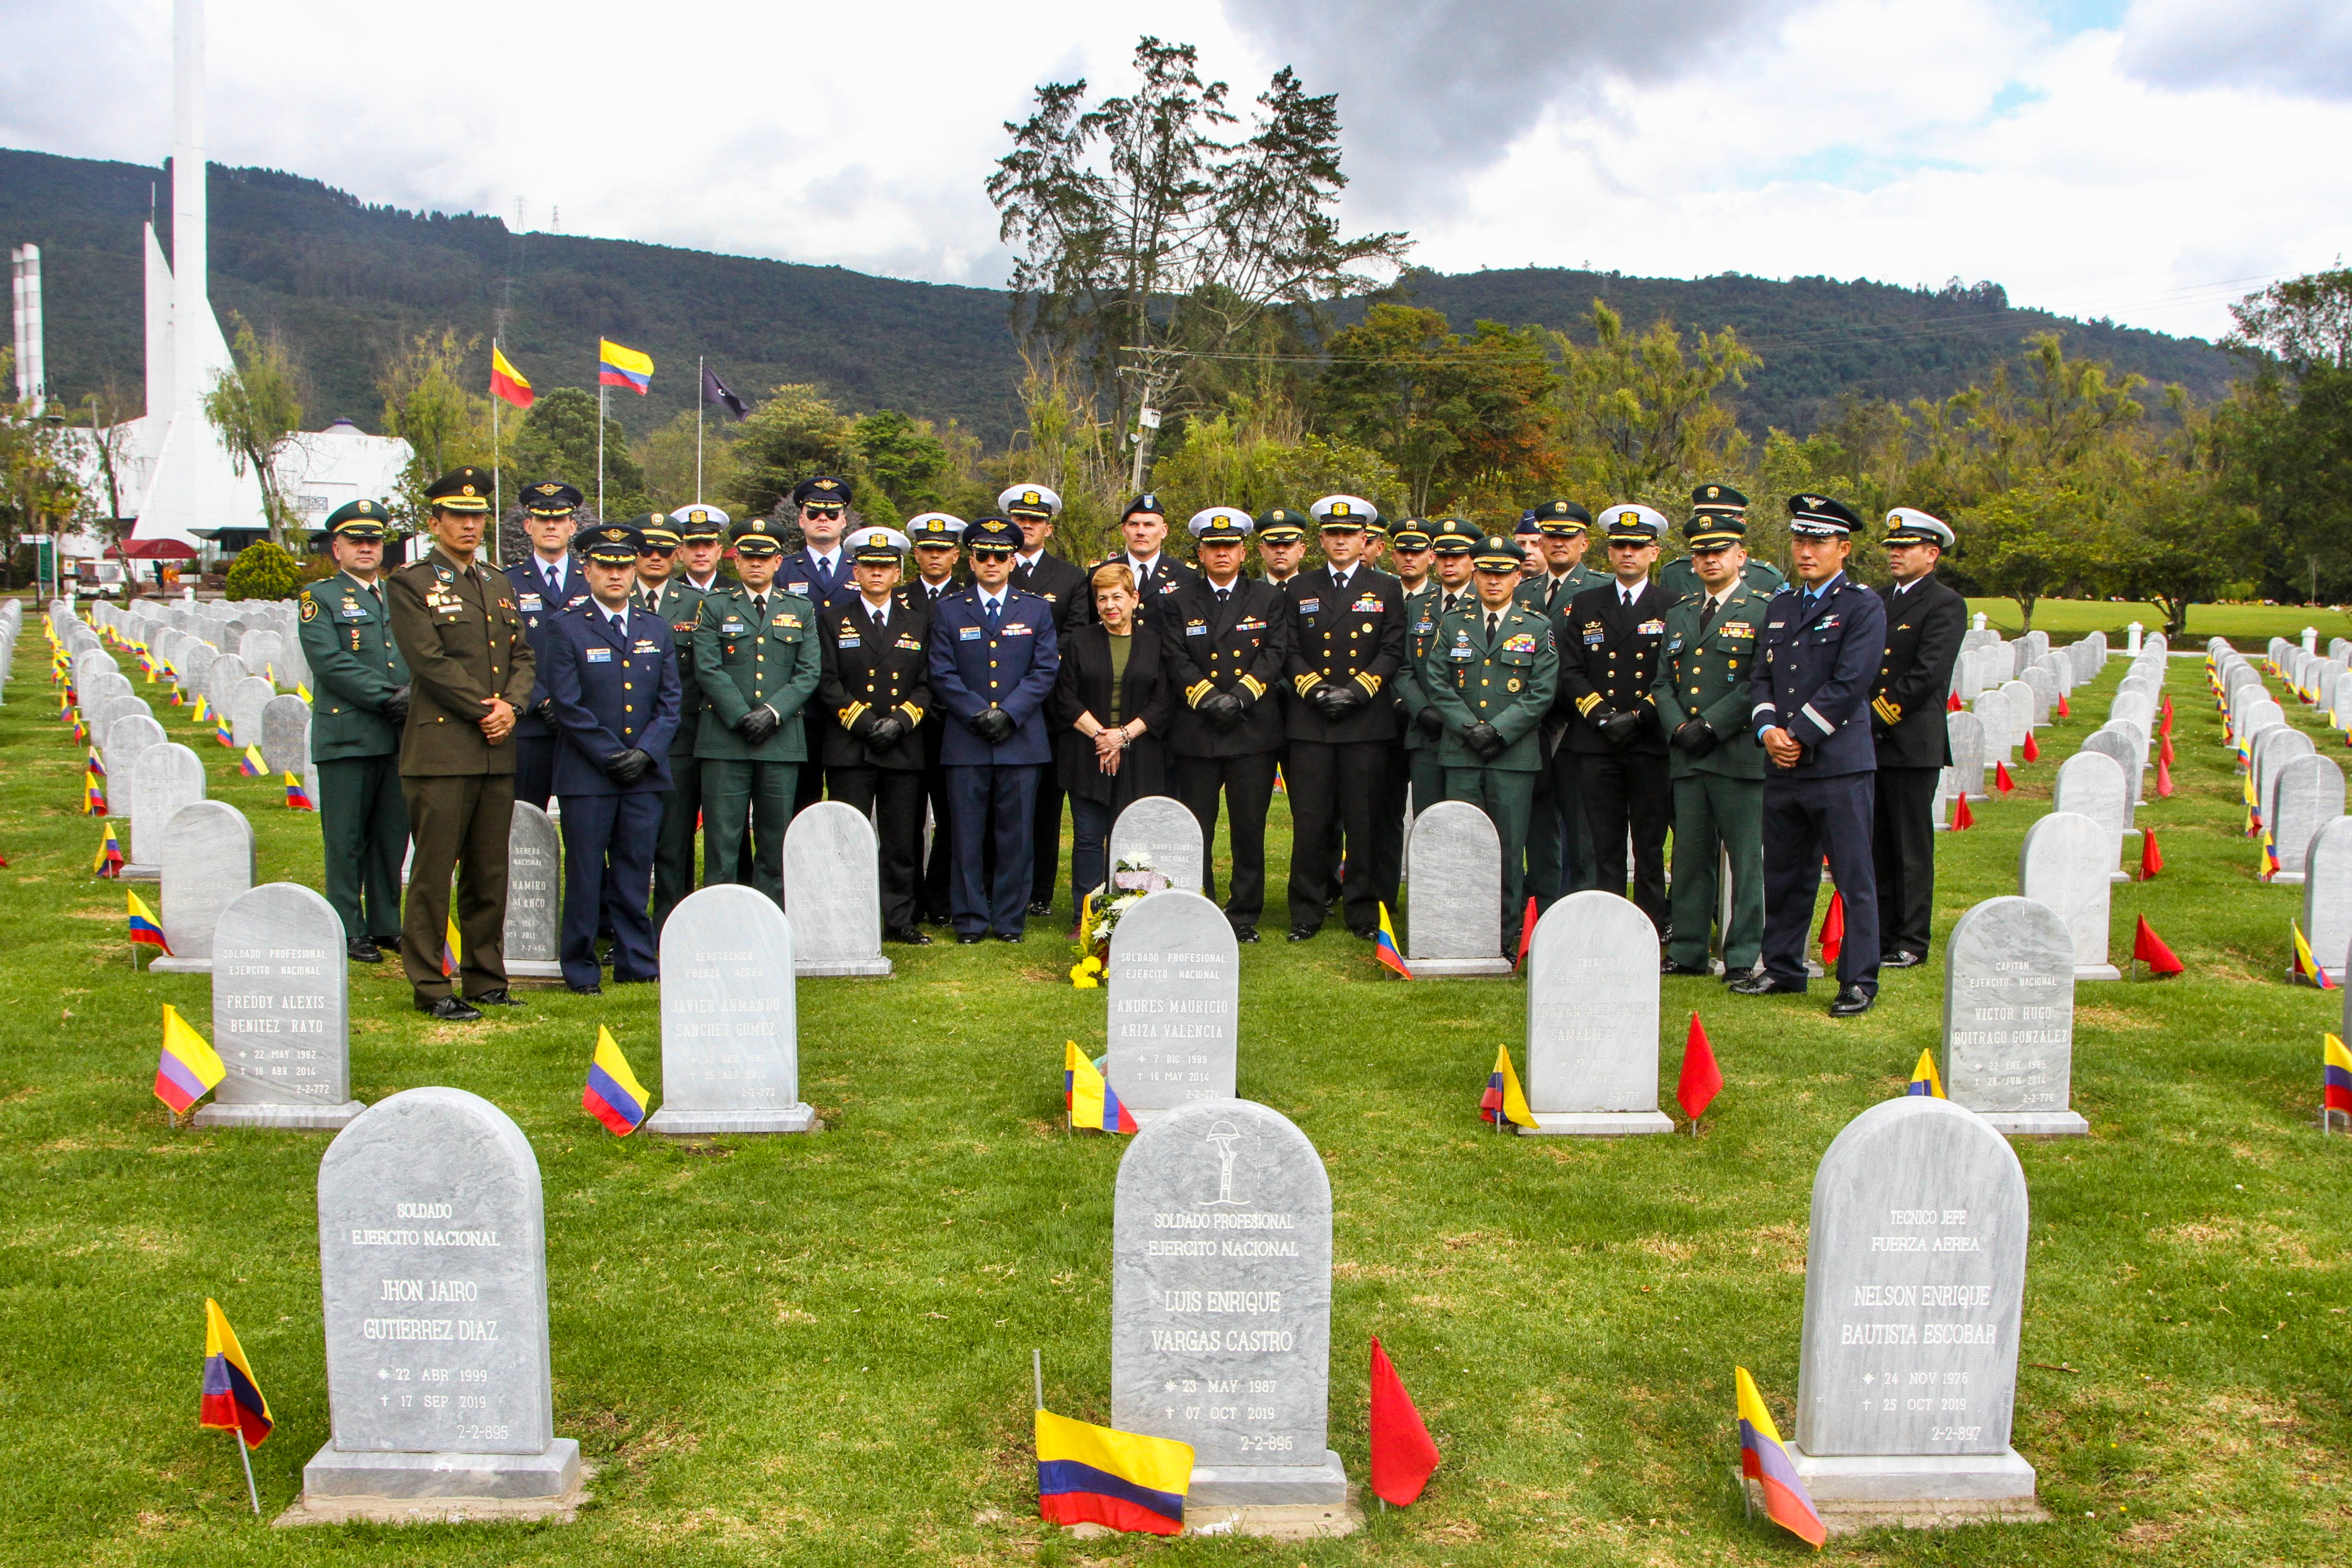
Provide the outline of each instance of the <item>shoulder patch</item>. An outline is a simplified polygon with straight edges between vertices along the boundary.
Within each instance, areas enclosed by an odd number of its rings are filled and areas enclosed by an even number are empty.
[[[300,617],[304,622],[314,620],[318,614],[318,605],[306,589],[302,595]]]

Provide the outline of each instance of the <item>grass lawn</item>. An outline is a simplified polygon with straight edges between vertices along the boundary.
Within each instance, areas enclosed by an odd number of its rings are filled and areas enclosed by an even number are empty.
[[[314,1195],[324,1134],[172,1131],[150,1090],[163,1001],[208,1028],[209,981],[132,973],[120,888],[88,876],[98,829],[75,813],[80,755],[55,717],[39,626],[28,624],[0,722],[0,1006],[11,1022],[0,1064],[0,1410],[9,1418],[16,1501],[0,1517],[0,1561],[33,1563],[1079,1563],[1750,1564],[1799,1560],[1805,1548],[1740,1511],[1731,1365],[1748,1365],[1789,1430],[1796,1382],[1810,1188],[1818,1156],[1851,1116],[1896,1093],[1941,1017],[1942,964],[1892,974],[1873,1015],[1833,1024],[1827,995],[1742,1000],[1701,979],[1665,981],[1668,1088],[1688,1013],[1702,1010],[1727,1081],[1703,1138],[1509,1140],[1485,1130],[1474,1109],[1498,1041],[1521,1039],[1524,1001],[1516,982],[1393,980],[1345,931],[1244,949],[1242,1092],[1295,1119],[1328,1163],[1337,1209],[1331,1444],[1363,1480],[1366,1340],[1385,1342],[1446,1457],[1424,1500],[1344,1542],[1075,1540],[1036,1521],[1028,1435],[1030,1347],[1043,1346],[1049,1405],[1088,1420],[1108,1417],[1110,1200],[1120,1141],[1061,1131],[1061,1042],[1102,1043],[1105,994],[1070,989],[1063,940],[893,952],[897,978],[802,984],[803,1087],[829,1126],[823,1136],[674,1144],[610,1138],[577,1104],[599,1020],[658,1092],[658,1017],[649,987],[584,998],[538,990],[520,1014],[455,1027],[414,1014],[395,970],[353,968],[352,1079],[362,1100],[445,1083],[489,1097],[531,1138],[545,1178],[557,1422],[600,1469],[573,1525],[265,1530],[251,1519],[230,1437],[195,1428],[205,1295],[230,1313],[279,1422],[254,1468],[273,1515],[327,1434]],[[2340,1563],[2352,1510],[2352,1301],[2345,1221],[2352,1140],[2315,1131],[2319,1045],[2339,999],[2284,983],[2299,889],[2263,888],[2199,663],[2177,659],[2179,794],[2142,811],[2161,832],[2165,875],[2116,890],[2113,952],[2145,912],[2189,968],[2179,981],[2082,988],[2074,1091],[2091,1138],[2020,1146],[2033,1210],[2014,1446],[2037,1468],[2051,1523],[1837,1540],[1828,1559],[1869,1563]],[[2014,890],[2017,849],[2055,770],[2104,716],[2120,659],[2043,740],[2042,761],[1943,846],[1937,939],[1971,902]],[[260,878],[319,881],[317,823],[205,742],[212,789],[257,824]]]
[[[2231,639],[2241,650],[2259,658],[2272,636],[2298,640],[2305,626],[2316,628],[2323,651],[2330,637],[2352,635],[2352,616],[2324,606],[2233,605],[2192,605],[2179,651],[2201,650],[2206,640],[2217,636]],[[2164,614],[2155,604],[2045,598],[2036,601],[2032,626],[2060,642],[2070,642],[2098,629],[2106,631],[2111,647],[2119,653],[2125,647],[2126,627],[2137,619],[2150,634],[2163,628]],[[2021,608],[2013,598],[1981,597],[1968,600],[1970,612],[1986,614],[1989,625],[2013,637],[2022,631]]]

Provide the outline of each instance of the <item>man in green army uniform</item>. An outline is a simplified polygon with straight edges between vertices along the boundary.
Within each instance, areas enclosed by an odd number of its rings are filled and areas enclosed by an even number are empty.
[[[324,521],[325,544],[340,571],[301,590],[299,640],[318,689],[312,703],[311,755],[319,773],[326,897],[342,921],[352,960],[381,963],[383,946],[398,947],[400,870],[408,837],[407,812],[401,787],[398,754],[409,702],[407,667],[394,638],[380,574],[388,513],[376,501],[358,499],[337,509]]]
[[[502,960],[509,847],[515,795],[517,711],[530,700],[537,669],[512,582],[478,558],[490,510],[491,474],[465,466],[436,480],[425,489],[434,551],[388,578],[387,595],[394,637],[410,672],[412,699],[401,742],[400,769],[414,848],[402,929],[403,963],[419,1010],[445,1022],[478,1020],[480,1005],[520,1005],[509,994]],[[464,996],[456,995],[441,964],[452,912],[452,872]]]
[[[1446,797],[1438,742],[1444,721],[1420,679],[1420,666],[1434,641],[1442,614],[1443,589],[1433,570],[1417,581],[1403,577],[1407,655],[1391,685],[1402,719],[1402,751],[1410,784],[1412,809],[1416,813]],[[1391,542],[1400,560],[1417,560],[1427,551],[1433,563],[1433,539],[1425,522],[1409,519],[1396,525]],[[1469,552],[1465,542],[1461,546],[1465,560]]]
[[[1759,962],[1763,924],[1762,799],[1765,756],[1749,720],[1753,705],[1750,668],[1775,589],[1756,587],[1745,575],[1744,517],[1727,509],[1696,510],[1685,526],[1696,587],[1665,612],[1665,640],[1653,692],[1661,724],[1670,742],[1674,830],[1669,942],[1661,968],[1665,974],[1706,974],[1710,929],[1718,915],[1718,857],[1727,859],[1732,884],[1728,924],[1721,932],[1726,983],[1747,978]]]
[[[1538,778],[1528,842],[1528,891],[1537,898],[1539,912],[1565,893],[1591,886],[1591,837],[1580,795],[1572,786],[1563,798],[1560,781],[1574,775],[1546,767]],[[1592,518],[1585,507],[1561,498],[1540,502],[1527,514],[1534,525],[1538,568],[1523,581],[1515,594],[1519,602],[1551,617],[1555,640],[1565,635],[1566,609],[1578,594],[1604,581],[1605,575],[1584,565]],[[1565,717],[1548,718],[1543,741],[1547,756],[1556,750],[1568,724]]]
[[[1538,774],[1548,765],[1540,731],[1555,697],[1559,661],[1548,616],[1514,599],[1525,552],[1510,539],[1490,534],[1473,552],[1476,599],[1444,616],[1419,668],[1419,681],[1441,718],[1439,753],[1444,771],[1446,798],[1476,805],[1492,819],[1501,841],[1501,921],[1505,952],[1517,952],[1525,911],[1524,854]]]
[[[656,942],[669,912],[696,886],[696,837],[701,809],[701,773],[695,755],[702,705],[693,660],[693,637],[700,605],[707,595],[678,570],[678,552],[687,543],[706,544],[719,540],[719,525],[709,508],[682,509],[674,520],[652,513],[635,521],[641,534],[632,605],[659,618],[671,629],[681,689],[680,718],[667,751],[672,787],[665,793],[655,851],[651,921]]]
[[[1701,484],[1693,489],[1690,526],[1696,526],[1704,517],[1724,518],[1738,524],[1744,537],[1748,497],[1727,484]],[[1693,558],[1686,556],[1666,563],[1660,571],[1657,581],[1671,593],[1685,598],[1698,593],[1699,579]],[[1770,563],[1748,557],[1740,574],[1744,584],[1769,599],[1786,581],[1785,575]]]
[[[782,847],[793,810],[799,769],[807,761],[802,710],[821,678],[822,651],[815,606],[810,599],[777,590],[774,581],[782,553],[776,523],[758,517],[734,525],[732,536],[739,582],[707,596],[698,607],[691,653],[704,713],[694,752],[701,765],[706,886],[740,880],[739,859],[748,831],[751,848],[751,886],[782,903]]]

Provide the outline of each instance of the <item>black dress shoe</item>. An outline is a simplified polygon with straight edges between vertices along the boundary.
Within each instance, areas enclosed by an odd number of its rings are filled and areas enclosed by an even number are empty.
[[[1236,942],[1246,944],[1260,942],[1260,936],[1255,925],[1244,925],[1234,928]]]
[[[1843,987],[1828,1010],[1830,1016],[1835,1017],[1855,1016],[1867,1012],[1874,1005],[1876,993],[1864,990],[1858,984]]]
[[[1317,931],[1302,927],[1294,927],[1288,931],[1287,940],[1292,942],[1302,942],[1311,940],[1318,934]]]
[[[1759,995],[1781,994],[1801,994],[1807,989],[1804,981],[1786,983],[1776,980],[1760,970],[1729,986],[1732,992],[1744,995]]]
[[[569,985],[568,989],[576,994],[586,995],[600,995],[604,993],[601,984],[592,983],[584,984]]]
[[[992,932],[992,934],[994,940],[1003,942],[1018,944],[1024,942],[1025,933]]]
[[[1764,972],[1759,964],[1744,970],[1727,969],[1720,978],[1727,987],[1736,989],[1741,983],[1761,977]]]
[[[387,935],[382,934],[372,935],[366,939],[373,942],[382,952],[388,954],[398,952],[401,946],[401,941],[397,932]]]
[[[1032,917],[1045,917],[1052,914],[1052,904],[1050,900],[1034,900],[1027,905],[1026,912]]]
[[[959,945],[977,945],[984,940],[983,933],[969,933],[958,932],[955,939]]]
[[[1350,928],[1351,935],[1360,941],[1369,942],[1377,941],[1379,933],[1376,927]]]
[[[1705,965],[1689,965],[1672,960],[1662,961],[1660,974],[1669,976],[1706,976],[1711,974],[1711,971]]]
[[[889,928],[885,933],[886,940],[896,943],[917,946],[932,944],[932,939],[915,926]]]
[[[381,963],[383,960],[383,953],[373,941],[365,936],[350,938],[347,942],[347,955],[351,961],[367,963]]]
[[[511,996],[506,988],[499,988],[484,993],[467,996],[466,1001],[476,1007],[488,1006],[506,1006],[520,1007],[524,1005],[520,1000]]]
[[[1923,965],[1926,961],[1922,955],[1904,949],[1882,955],[1880,963],[1882,968],[1901,969]]]
[[[468,1022],[479,1020],[483,1016],[480,1011],[455,996],[446,996],[429,1003],[420,999],[415,1004],[416,1009],[437,1020],[451,1022]]]

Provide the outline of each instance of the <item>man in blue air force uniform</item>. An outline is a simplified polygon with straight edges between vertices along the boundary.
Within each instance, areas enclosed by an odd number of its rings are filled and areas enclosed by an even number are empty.
[[[1797,576],[1770,600],[1758,658],[1751,666],[1753,707],[1749,725],[1767,752],[1762,827],[1766,912],[1761,973],[1731,987],[1742,995],[1806,990],[1805,947],[1824,855],[1844,902],[1844,930],[1832,1017],[1860,1015],[1874,1005],[1880,955],[1873,845],[1875,754],[1867,706],[1885,646],[1885,608],[1878,595],[1849,577],[1843,569],[1860,518],[1848,507],[1831,498],[1807,494],[1790,498],[1792,563]]]
[[[1020,528],[1006,517],[990,513],[971,521],[963,536],[973,580],[968,587],[939,597],[929,644],[932,698],[948,716],[941,749],[957,853],[951,873],[950,918],[960,944],[976,943],[990,934],[1005,942],[1023,940],[1033,872],[1034,799],[1039,773],[1052,758],[1045,710],[1060,668],[1055,608],[1042,597],[1010,586],[1013,559],[1024,540]],[[983,879],[981,857],[982,839],[993,840],[993,873]]]
[[[628,525],[608,524],[591,530],[582,553],[591,600],[551,620],[548,659],[540,675],[562,742],[552,771],[566,858],[560,960],[566,984],[576,993],[600,994],[597,932],[605,926],[614,934],[612,961],[615,983],[649,982],[659,976],[648,899],[664,794],[670,786],[668,747],[680,718],[681,686],[670,625],[631,597],[642,534]]]

